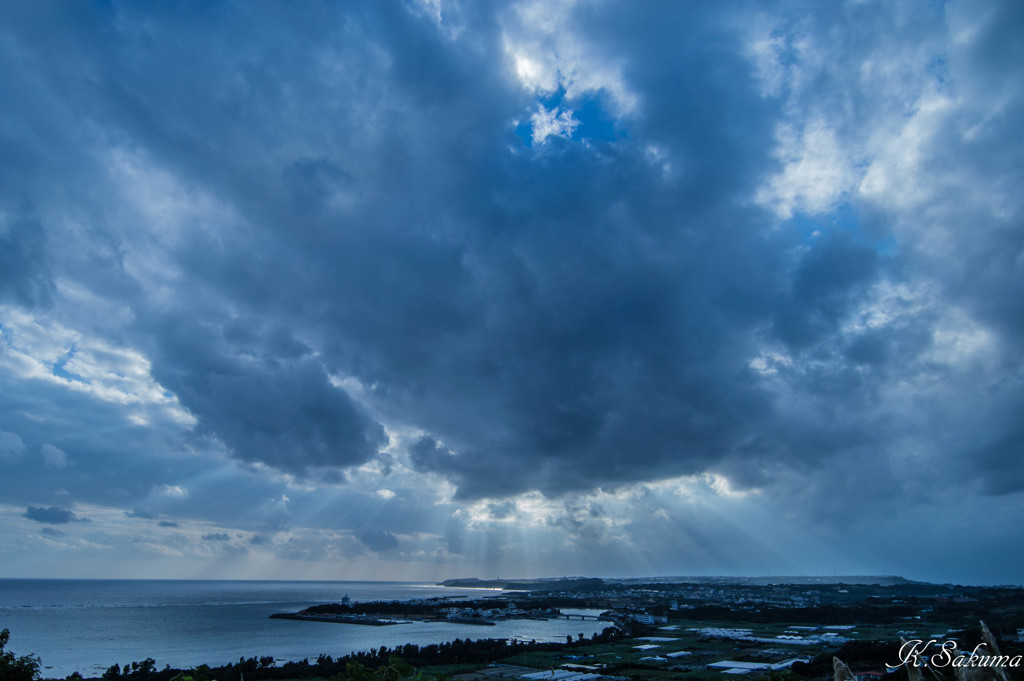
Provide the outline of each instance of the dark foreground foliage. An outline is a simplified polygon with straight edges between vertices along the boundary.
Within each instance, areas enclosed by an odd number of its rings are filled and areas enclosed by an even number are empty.
[[[5,650],[10,637],[9,629],[3,629],[0,633],[0,681],[33,681],[39,677],[40,662],[39,658],[33,655],[17,656],[12,652]]]

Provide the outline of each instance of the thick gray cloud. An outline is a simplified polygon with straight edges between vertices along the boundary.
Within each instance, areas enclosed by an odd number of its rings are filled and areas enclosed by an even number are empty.
[[[389,532],[376,529],[365,529],[357,532],[357,537],[362,543],[372,550],[378,552],[383,552],[395,549],[398,545],[398,539]]]
[[[49,301],[53,285],[48,272],[45,250],[46,233],[40,225],[20,220],[5,225],[5,229],[0,232],[0,300],[27,305],[43,304]]]
[[[173,345],[165,364],[158,366],[155,375],[165,387],[174,390],[187,408],[201,420],[201,431],[216,435],[242,460],[268,464],[283,470],[299,473],[318,467],[344,467],[361,464],[372,458],[386,441],[382,427],[368,418],[343,390],[332,385],[323,368],[313,361],[272,356],[239,359],[210,353],[216,341],[203,342],[196,328],[183,324],[181,336],[169,329],[163,337],[165,347]]]
[[[128,517],[214,519],[269,536],[293,523],[348,532],[344,550],[288,540],[275,545],[283,554],[316,561],[363,548],[395,556],[427,534],[452,555],[473,551],[474,522],[510,523],[527,511],[515,498],[536,491],[563,504],[544,526],[607,554],[617,537],[601,523],[605,508],[583,497],[682,477],[723,480],[707,494],[765,493],[810,528],[857,528],[868,516],[921,509],[935,493],[953,495],[969,514],[1024,491],[1021,369],[1024,352],[1019,125],[1024,120],[1022,10],[1011,3],[671,4],[527,3],[501,5],[378,3],[366,7],[213,5],[202,12],[145,7],[9,6],[0,10],[6,108],[0,112],[0,348],[1,460],[13,480],[2,500],[22,506],[58,495],[135,509]],[[734,539],[743,533],[710,516],[679,512],[633,533],[640,538],[706,521]],[[710,566],[724,564],[713,532],[691,531],[691,545]],[[284,486],[284,479],[343,490],[339,499]],[[189,499],[148,497],[167,485],[190,489]],[[49,470],[21,455],[27,447],[51,452]],[[455,486],[434,510],[439,480]],[[497,561],[501,540],[481,550]]]
[[[66,508],[53,506],[45,507],[40,507],[30,506],[25,510],[24,517],[41,523],[56,524],[65,524],[75,521],[85,520],[79,518],[74,512]]]

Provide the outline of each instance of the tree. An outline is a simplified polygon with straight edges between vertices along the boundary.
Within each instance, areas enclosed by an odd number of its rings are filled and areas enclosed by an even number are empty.
[[[7,681],[34,681],[38,678],[41,665],[40,659],[34,655],[16,656],[11,651],[4,651],[10,637],[10,632],[7,628],[0,631],[0,679]]]
[[[415,668],[411,665],[392,655],[387,664],[379,667],[376,671],[376,677],[382,681],[397,681],[408,678],[416,672]]]
[[[345,671],[334,675],[330,681],[370,681],[373,677],[371,670],[361,663],[357,661],[351,661],[346,664]]]
[[[171,681],[209,681],[208,673],[210,672],[210,667],[204,664],[187,672],[182,671],[175,676],[171,678]]]

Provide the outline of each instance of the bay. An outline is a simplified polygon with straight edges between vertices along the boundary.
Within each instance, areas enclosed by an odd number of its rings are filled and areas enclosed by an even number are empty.
[[[449,588],[417,582],[160,580],[46,580],[0,579],[0,627],[12,630],[8,649],[19,655],[34,653],[43,660],[43,678],[63,678],[76,670],[86,677],[101,675],[110,665],[155,658],[158,667],[190,668],[202,664],[217,666],[250,657],[271,656],[280,661],[310,659],[326,654],[336,657],[355,651],[413,643],[419,645],[469,638],[517,638],[542,641],[564,640],[567,635],[590,635],[610,626],[605,622],[512,620],[485,627],[470,624],[417,622],[384,627],[268,619],[271,613],[297,611],[318,603],[338,602],[347,594],[353,601],[408,600],[439,596],[477,598],[500,593],[492,590]]]

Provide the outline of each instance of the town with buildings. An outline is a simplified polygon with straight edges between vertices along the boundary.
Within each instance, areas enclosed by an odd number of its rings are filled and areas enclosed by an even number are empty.
[[[963,669],[972,669],[976,677],[1009,681],[1022,678],[1021,656],[1024,652],[1024,589],[1017,587],[971,587],[913,582],[894,577],[780,578],[774,580],[709,578],[638,580],[563,579],[502,582],[452,579],[450,586],[478,584],[492,590],[480,598],[454,597],[405,602],[348,602],[316,606],[291,616],[350,624],[397,623],[405,620],[490,624],[509,619],[591,618],[609,624],[602,633],[587,639],[581,634],[562,643],[514,642],[491,659],[432,666],[414,654],[411,661],[466,681],[505,679],[588,681],[604,678],[717,680],[739,675],[776,681],[831,678],[861,681],[920,679],[923,671],[934,681],[961,679]]]

